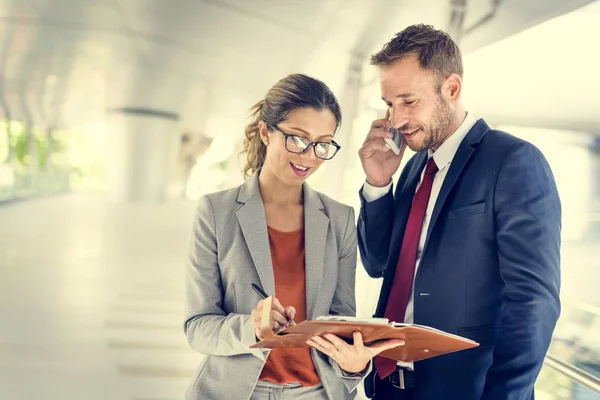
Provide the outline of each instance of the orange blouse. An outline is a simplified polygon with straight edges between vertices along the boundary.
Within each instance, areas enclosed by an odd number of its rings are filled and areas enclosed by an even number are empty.
[[[306,299],[304,228],[294,232],[280,232],[268,226],[268,230],[275,284],[275,295],[280,301],[283,306],[294,306],[296,310],[294,320],[297,324],[307,319]],[[278,384],[283,384],[295,382],[307,387],[319,384],[320,380],[312,360],[309,348],[278,348],[271,350],[259,379]]]

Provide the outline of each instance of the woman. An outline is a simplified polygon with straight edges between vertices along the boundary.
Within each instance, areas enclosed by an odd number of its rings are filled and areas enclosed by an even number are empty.
[[[341,147],[332,139],[341,123],[340,107],[334,95],[324,83],[304,75],[296,74],[282,79],[271,88],[264,99],[253,107],[252,119],[246,128],[245,150],[248,162],[244,172],[249,179],[239,187],[202,197],[199,202],[187,276],[187,311],[185,329],[190,346],[207,356],[200,366],[197,378],[188,391],[187,398],[196,400],[269,399],[274,395],[286,399],[353,399],[355,389],[368,368],[370,359],[378,353],[402,342],[392,341],[369,347],[363,345],[359,334],[355,334],[355,345],[350,345],[331,334],[308,341],[313,348],[275,349],[270,351],[248,348],[262,338],[259,329],[263,301],[251,288],[252,283],[259,285],[267,294],[275,296],[270,322],[274,331],[286,326],[288,318],[299,322],[326,314],[355,315],[354,285],[356,260],[356,234],[353,209],[312,190],[305,182],[326,160],[330,160]]]

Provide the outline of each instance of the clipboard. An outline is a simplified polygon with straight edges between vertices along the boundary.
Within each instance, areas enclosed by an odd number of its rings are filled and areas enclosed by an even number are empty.
[[[389,339],[403,339],[406,344],[381,352],[381,356],[399,361],[412,362],[467,349],[478,347],[479,343],[469,339],[426,326],[419,325],[390,322],[383,318],[376,318],[370,319],[339,316],[331,316],[321,317],[315,320],[307,320],[274,333],[269,324],[269,319],[272,303],[272,297],[268,297],[264,303],[260,332],[265,339],[249,347],[268,349],[278,348],[311,347],[305,342],[311,337],[331,333],[351,343],[353,339],[353,333],[359,331],[362,335],[365,346],[380,340]]]

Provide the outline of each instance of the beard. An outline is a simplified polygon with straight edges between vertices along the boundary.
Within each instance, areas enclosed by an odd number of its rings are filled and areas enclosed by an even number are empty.
[[[424,134],[423,140],[419,143],[408,143],[409,148],[413,151],[417,152],[430,149],[437,145],[441,144],[448,134],[448,130],[452,122],[453,117],[452,108],[440,95],[436,104],[431,121],[429,124],[422,126],[417,126],[413,128],[409,127],[402,127],[401,131],[410,131],[416,129],[420,129]]]

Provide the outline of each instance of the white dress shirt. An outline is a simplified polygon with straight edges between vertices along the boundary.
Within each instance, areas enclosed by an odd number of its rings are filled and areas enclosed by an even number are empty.
[[[473,116],[467,114],[464,120],[457,130],[435,151],[428,150],[429,157],[433,157],[435,163],[438,168],[438,172],[436,173],[422,226],[418,247],[415,269],[415,278],[419,266],[421,257],[427,234],[430,219],[434,209],[436,201],[452,160],[458,149],[459,145],[477,121]],[[363,196],[367,202],[375,201],[389,192],[392,182],[384,187],[375,187],[365,182],[363,186]],[[410,296],[405,315],[404,323],[414,323],[414,277]],[[408,368],[412,370],[414,366],[413,363],[398,362],[398,365]],[[424,175],[425,169],[424,167],[417,189],[420,185]]]

